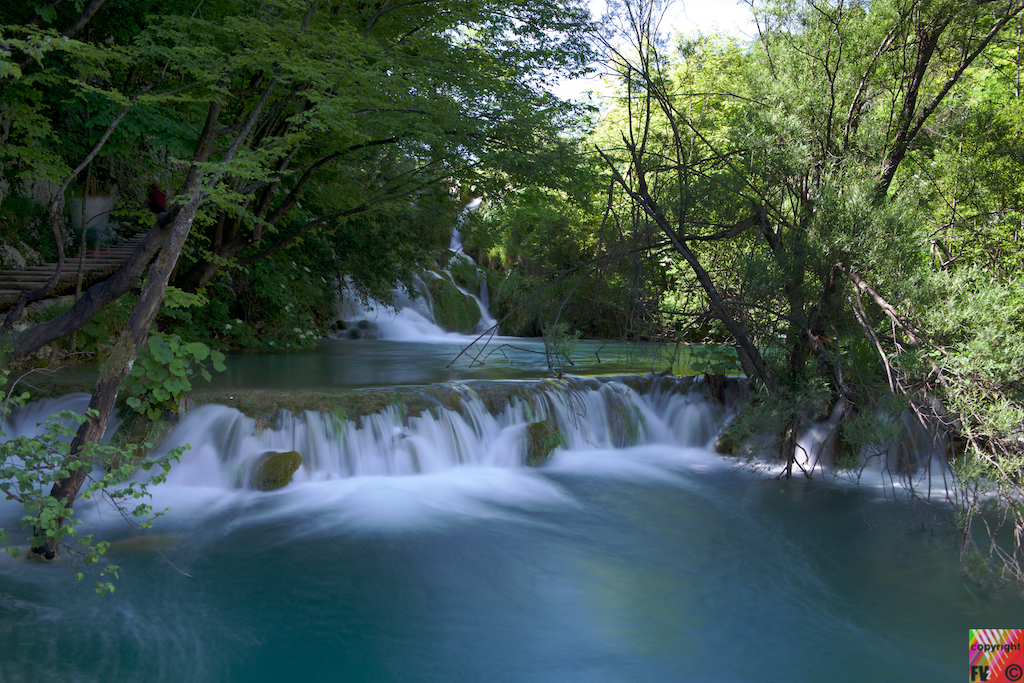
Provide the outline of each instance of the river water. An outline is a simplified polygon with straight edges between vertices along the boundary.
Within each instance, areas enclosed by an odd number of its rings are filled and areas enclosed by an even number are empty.
[[[220,388],[318,388],[443,382],[462,397],[460,410],[441,408],[412,417],[397,406],[358,421],[318,414],[284,415],[266,429],[224,406],[204,406],[185,419],[169,438],[193,446],[156,493],[154,507],[172,509],[143,541],[107,508],[81,505],[91,530],[115,541],[109,556],[123,568],[113,596],[97,597],[87,580],[76,586],[66,561],[44,566],[4,557],[0,562],[0,681],[435,681],[439,682],[922,681],[963,680],[968,629],[1021,627],[1024,601],[1008,591],[987,594],[959,581],[956,544],[897,500],[901,491],[870,475],[860,487],[830,476],[782,483],[715,454],[708,448],[727,413],[696,390],[682,393],[667,380],[644,394],[612,379],[536,383],[494,415],[484,407],[483,384],[461,384],[466,379],[526,378],[541,375],[546,365],[529,354],[502,365],[444,369],[452,348],[379,342],[329,342],[309,354],[231,357]],[[294,448],[306,459],[290,485],[271,494],[238,487],[238,468],[261,451]],[[568,434],[566,445],[539,469],[522,466],[527,422],[555,418]],[[584,372],[623,372],[649,356],[621,354],[617,365],[588,366],[586,345],[577,360]],[[0,527],[17,527],[18,509],[0,505]]]

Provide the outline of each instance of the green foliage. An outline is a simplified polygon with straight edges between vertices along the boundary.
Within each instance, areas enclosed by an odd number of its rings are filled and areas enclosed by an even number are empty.
[[[928,359],[941,365],[947,381],[942,394],[948,408],[965,417],[965,432],[988,438],[1009,438],[1018,433],[1024,420],[1024,344],[1019,343],[1024,337],[1024,284],[1019,276],[1000,280],[994,279],[981,268],[964,268],[950,273],[934,273],[930,280],[930,296],[924,314],[927,325],[942,348],[928,351]],[[930,369],[931,365],[922,360],[920,367]]]
[[[126,295],[120,299],[104,306],[92,319],[80,328],[77,342],[80,350],[96,354],[98,358],[102,359],[105,353],[113,343],[121,334],[126,326],[137,298],[131,295]]]
[[[548,419],[530,423],[527,427],[527,464],[531,467],[535,467],[543,463],[553,451],[566,443],[566,436],[553,419]]]
[[[22,55],[39,63],[46,54],[55,50],[66,50],[73,46],[73,42],[65,36],[60,36],[51,31],[42,31],[26,26],[17,27],[11,26],[2,26],[0,30],[0,79],[19,79],[22,75],[22,70],[18,63],[17,57]]]
[[[30,25],[31,12],[13,4],[0,10],[0,24],[11,25],[0,37],[0,46],[39,58],[20,79],[6,81],[0,123],[5,135],[0,163],[14,193],[27,192],[21,181],[63,180],[130,98],[139,96],[90,166],[94,187],[119,189],[119,222],[136,226],[144,220],[135,212],[155,179],[172,195],[190,163],[208,114],[217,111],[216,129],[232,136],[252,117],[256,127],[233,148],[228,139],[197,167],[210,182],[177,272],[180,288],[194,292],[209,283],[209,264],[221,269],[218,284],[229,296],[207,291],[218,327],[186,312],[160,326],[165,332],[177,325],[185,338],[267,348],[298,348],[317,343],[330,312],[322,292],[296,291],[278,275],[288,260],[316,272],[319,268],[292,253],[281,264],[283,242],[325,264],[324,285],[348,275],[363,292],[381,298],[444,250],[456,208],[448,189],[454,184],[498,186],[500,177],[558,177],[566,151],[560,126],[577,124],[581,108],[559,101],[539,86],[553,78],[588,70],[590,17],[578,0],[543,0],[534,3],[462,2],[390,5],[377,11],[352,2],[312,5],[288,1],[270,6],[245,0],[204,6],[104,4],[78,42],[41,54],[25,41],[73,24],[73,4],[46,6]],[[277,285],[306,310],[278,316]]]
[[[163,482],[171,466],[185,449],[176,449],[157,459],[141,455],[141,451],[152,446],[120,448],[91,442],[76,458],[69,458],[70,441],[77,427],[96,416],[95,410],[81,416],[65,410],[52,416],[40,426],[40,435],[33,437],[18,436],[0,444],[0,494],[23,505],[22,528],[29,533],[22,538],[34,549],[51,540],[71,553],[76,567],[80,564],[91,573],[109,547],[109,542],[95,540],[93,535],[80,533],[82,521],[75,511],[50,494],[53,485],[78,473],[84,473],[85,485],[80,494],[84,500],[103,499],[140,528],[147,528],[165,512],[155,511],[146,501],[150,496],[149,487]],[[110,579],[117,578],[118,567],[109,563],[100,570],[95,585],[98,594],[113,593],[114,586]],[[9,393],[0,409],[5,420],[13,406],[23,405],[28,398],[27,392],[17,396]],[[5,552],[17,558],[21,551],[17,545],[12,545],[11,531],[0,529],[0,544]],[[4,370],[0,378],[0,385],[7,385],[9,372]],[[144,482],[135,478],[139,471],[149,474]],[[76,581],[85,575],[76,570]]]
[[[449,280],[443,277],[437,277],[428,283],[428,288],[433,304],[432,309],[434,320],[439,326],[447,331],[468,334],[473,332],[481,316],[480,307],[472,296],[463,293]]]
[[[493,271],[488,276],[491,295],[490,310],[500,322],[501,334],[512,336],[538,336],[540,332],[539,320],[543,310],[554,303],[550,293],[538,292],[542,284],[540,278],[534,278],[523,274],[519,268],[513,268],[503,275]]]
[[[145,414],[154,421],[160,419],[164,411],[176,414],[181,401],[192,388],[191,382],[197,375],[208,381],[212,379],[206,364],[208,360],[216,372],[225,370],[223,353],[212,349],[200,342],[183,343],[179,336],[156,333],[149,337],[147,345],[140,349],[134,365],[124,385],[124,391],[128,394],[127,403],[134,411]]]
[[[2,198],[0,205],[0,241],[20,249],[19,243],[23,243],[38,252],[43,260],[54,260],[56,256],[54,244],[46,223],[47,208],[28,198],[16,194]]]
[[[543,336],[548,367],[550,372],[560,375],[564,374],[566,366],[573,366],[572,357],[575,352],[580,335],[579,330],[570,330],[567,323],[559,322],[545,327]]]
[[[600,200],[597,171],[591,159],[575,158],[572,172],[578,186],[552,187],[542,178],[523,179],[482,204],[480,210],[463,226],[464,249],[489,271],[490,310],[501,322],[502,333],[517,336],[541,336],[545,325],[553,322],[552,311],[561,310],[560,319],[590,336],[618,336],[627,325],[623,313],[629,308],[633,294],[628,283],[629,263],[617,256],[595,261],[593,257],[602,243],[608,253],[628,248],[611,230],[603,230],[601,210],[594,205]]]
[[[486,276],[476,264],[467,259],[459,257],[455,257],[450,260],[446,269],[451,275],[454,282],[469,292],[479,295],[482,289],[482,285],[485,280]]]
[[[245,270],[231,270],[201,294],[207,301],[201,305],[171,309],[165,302],[155,325],[163,332],[202,342],[212,347],[254,348],[264,350],[287,350],[313,347],[324,335],[334,314],[333,303],[336,293],[334,283],[337,273],[333,249],[319,236],[311,236],[302,247],[285,250],[253,265]]]
[[[899,418],[908,408],[907,402],[890,393],[881,394],[873,407],[861,410],[841,424],[840,431],[841,441],[856,451],[867,449],[880,453],[899,437],[904,428]]]
[[[798,427],[808,419],[819,420],[827,417],[832,406],[832,397],[829,388],[821,378],[810,377],[792,386],[785,394],[774,395],[759,393],[752,400],[728,426],[731,453],[760,457],[778,454],[785,460],[789,454],[781,450],[786,440],[794,436],[794,427]]]

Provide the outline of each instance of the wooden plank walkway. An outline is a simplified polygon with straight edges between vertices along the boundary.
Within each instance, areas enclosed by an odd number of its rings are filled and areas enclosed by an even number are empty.
[[[102,250],[96,257],[87,254],[84,260],[82,287],[83,291],[90,286],[106,279],[115,273],[130,257],[138,245],[148,233],[141,232],[126,240]],[[23,290],[34,290],[45,285],[56,269],[56,263],[46,263],[36,266],[30,266],[22,270],[0,270],[0,311],[7,309],[14,305]],[[64,263],[58,283],[44,299],[74,293],[80,258],[67,258]]]

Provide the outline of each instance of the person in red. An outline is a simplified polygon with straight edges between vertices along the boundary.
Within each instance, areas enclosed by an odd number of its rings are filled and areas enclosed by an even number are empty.
[[[149,190],[146,202],[148,207],[153,213],[158,215],[167,212],[166,203],[166,195],[161,189],[158,183],[152,183]]]

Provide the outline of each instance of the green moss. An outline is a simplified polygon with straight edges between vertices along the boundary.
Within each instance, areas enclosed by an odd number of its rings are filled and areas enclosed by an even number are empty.
[[[533,468],[545,462],[554,450],[566,442],[565,433],[559,429],[554,419],[548,419],[529,424],[527,430],[527,464]]]
[[[638,445],[641,441],[646,432],[646,421],[638,406],[620,396],[613,399],[609,397],[607,401],[607,416],[611,440],[615,447],[622,448]]]
[[[293,474],[301,465],[303,460],[300,454],[294,451],[278,453],[271,452],[264,455],[253,471],[251,482],[253,488],[263,491],[272,491],[286,486],[290,481]]]
[[[470,292],[478,293],[481,291],[482,279],[480,271],[476,264],[466,259],[460,258],[454,258],[450,263],[448,268],[454,281],[466,290]]]
[[[433,308],[434,322],[447,331],[468,334],[473,332],[480,317],[480,308],[473,297],[462,293],[453,283],[446,279],[439,278],[432,281],[428,286],[433,302]]]
[[[147,444],[154,446],[158,444],[166,433],[174,426],[175,421],[170,419],[151,420],[147,416],[131,411],[121,411],[125,416],[120,426],[111,440],[111,444],[121,448],[138,447],[137,456],[142,457],[148,453],[142,448]]]
[[[715,450],[719,453],[729,455],[737,455],[739,451],[739,444],[734,435],[730,424],[718,436],[715,443]]]

